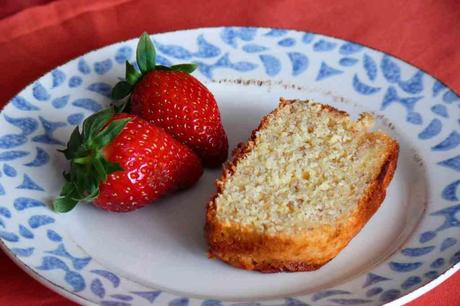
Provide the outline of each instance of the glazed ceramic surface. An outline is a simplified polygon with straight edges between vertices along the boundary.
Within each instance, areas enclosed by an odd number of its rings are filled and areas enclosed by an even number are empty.
[[[207,257],[203,231],[205,206],[215,189],[214,181],[220,174],[219,170],[207,170],[197,185],[189,190],[166,197],[150,206],[132,213],[122,214],[107,213],[88,204],[82,204],[68,214],[55,214],[49,207],[62,185],[62,172],[67,166],[63,156],[55,150],[62,148],[73,128],[89,115],[109,104],[112,86],[124,75],[124,61],[135,61],[136,39],[112,45],[79,57],[43,76],[14,97],[0,114],[0,244],[20,266],[45,285],[82,304],[121,305],[196,305],[209,306],[234,305],[378,305],[396,300],[398,304],[420,294],[435,284],[424,286],[436,278],[438,283],[459,268],[460,244],[460,98],[451,90],[424,72],[386,54],[349,42],[316,34],[276,29],[228,27],[190,30],[153,35],[159,64],[193,62],[199,65],[196,75],[215,94],[232,147],[247,139],[262,117],[276,107],[279,97],[309,99],[330,104],[355,116],[364,111],[376,113],[377,126],[398,140],[401,148],[397,170],[381,207],[364,228],[334,260],[315,272],[266,274],[239,270]]]

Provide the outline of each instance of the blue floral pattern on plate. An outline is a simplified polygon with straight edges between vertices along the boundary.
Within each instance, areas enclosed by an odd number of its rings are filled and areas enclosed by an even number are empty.
[[[460,260],[460,139],[460,97],[441,83],[418,69],[390,56],[357,44],[316,34],[277,29],[234,27],[227,27],[161,34],[154,37],[158,48],[158,61],[167,64],[188,60],[199,64],[197,76],[205,82],[231,77],[264,80],[288,80],[328,87],[335,82],[341,82],[350,94],[371,101],[375,110],[384,113],[398,108],[404,126],[424,148],[425,159],[444,178],[430,190],[436,200],[428,206],[421,223],[409,241],[386,262],[348,282],[326,290],[270,302],[249,303],[245,305],[374,305],[392,301],[427,283],[458,264]],[[110,74],[115,68],[120,70],[126,60],[133,62],[136,40],[105,47],[112,56],[104,58],[84,55],[52,71],[29,86],[12,99],[2,112],[0,124],[0,196],[3,200],[0,204],[0,240],[3,247],[17,260],[39,275],[81,299],[103,305],[229,305],[229,302],[178,296],[172,293],[135,283],[102,266],[70,239],[59,219],[48,207],[49,201],[48,190],[56,190],[38,175],[38,171],[55,163],[55,150],[68,135],[71,127],[80,123],[85,116],[100,109],[109,102],[110,90],[118,79]],[[175,35],[185,35],[192,44],[182,45]],[[61,121],[45,115],[52,111],[62,112]]]

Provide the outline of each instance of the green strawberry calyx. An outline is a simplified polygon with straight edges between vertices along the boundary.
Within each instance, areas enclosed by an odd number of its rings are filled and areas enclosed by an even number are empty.
[[[137,82],[141,79],[143,75],[155,70],[159,70],[180,71],[188,73],[192,73],[197,68],[197,64],[181,64],[173,65],[169,67],[161,65],[156,65],[156,53],[155,48],[148,34],[144,32],[140,37],[139,40],[136,51],[136,60],[139,70],[126,60],[125,80],[119,81],[112,90],[112,98],[116,100],[120,100],[128,96],[134,88]]]
[[[53,203],[53,207],[56,212],[67,212],[73,209],[79,201],[90,201],[96,198],[99,194],[99,184],[106,181],[109,174],[124,169],[117,163],[111,162],[105,159],[103,155],[103,148],[115,139],[132,118],[122,118],[109,121],[115,113],[114,108],[107,108],[88,117],[83,123],[81,133],[78,126],[74,129],[67,144],[67,148],[59,151],[63,153],[66,159],[70,161],[70,169],[68,172],[64,171],[63,175],[65,179],[65,183],[61,190],[60,194]]]

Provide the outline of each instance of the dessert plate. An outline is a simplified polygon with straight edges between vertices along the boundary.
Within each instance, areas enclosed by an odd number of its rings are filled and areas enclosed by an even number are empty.
[[[393,301],[398,304],[409,301],[448,277],[460,268],[460,110],[460,98],[450,89],[421,70],[381,52],[353,43],[317,34],[278,29],[225,27],[164,33],[152,36],[157,47],[158,63],[167,65],[187,61],[200,64],[194,75],[204,82],[217,98],[231,147],[247,139],[262,117],[276,106],[279,97],[313,99],[347,111],[356,116],[363,111],[375,112],[378,126],[400,141],[401,150],[397,170],[383,205],[365,227],[337,257],[319,270],[313,272],[266,274],[239,270],[207,257],[203,230],[205,206],[215,189],[213,181],[221,174],[219,170],[207,170],[198,184],[189,190],[169,196],[146,208],[127,214],[108,213],[89,205],[80,205],[68,214],[56,214],[48,207],[62,185],[61,173],[67,164],[58,152],[74,127],[90,114],[111,102],[109,97],[112,86],[124,75],[124,60],[134,61],[136,39],[108,46],[77,58],[43,76],[14,97],[0,114],[0,244],[16,263],[39,281],[76,302],[91,305],[234,305],[378,305]]]

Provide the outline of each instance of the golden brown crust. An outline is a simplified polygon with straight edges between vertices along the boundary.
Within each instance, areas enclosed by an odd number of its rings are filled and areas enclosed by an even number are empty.
[[[215,200],[218,194],[222,192],[227,179],[235,172],[238,162],[253,149],[257,131],[266,127],[271,116],[275,115],[284,106],[295,101],[281,100],[280,106],[272,112],[263,118],[258,128],[254,130],[248,142],[240,145],[233,151],[233,160],[225,165],[222,176],[217,182],[217,192],[210,200],[207,207],[205,231],[209,247],[208,253],[210,258],[216,257],[233,266],[244,269],[265,272],[288,272],[316,270],[336,256],[362,228],[376,211],[385,198],[386,189],[390,182],[396,169],[399,147],[397,142],[385,134],[377,132],[369,135],[387,143],[387,157],[374,181],[370,183],[366,191],[353,212],[341,218],[333,225],[320,225],[309,229],[305,232],[296,236],[261,234],[246,226],[222,224],[216,217],[216,205]],[[341,115],[349,115],[325,104],[322,109],[329,112],[336,112]]]

